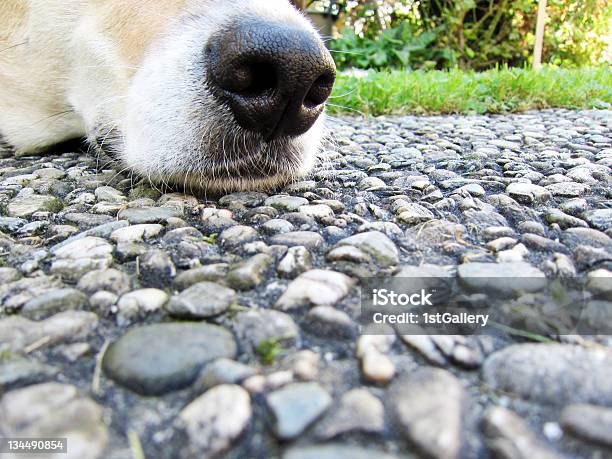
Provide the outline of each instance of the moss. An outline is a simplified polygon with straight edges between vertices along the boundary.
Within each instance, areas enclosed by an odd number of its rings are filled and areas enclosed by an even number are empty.
[[[44,210],[53,213],[57,213],[61,211],[64,207],[64,203],[59,199],[58,198],[54,198],[50,200],[44,205]]]
[[[255,350],[261,361],[265,365],[270,365],[274,363],[277,357],[282,350],[282,347],[280,341],[276,339],[269,339],[259,343]]]

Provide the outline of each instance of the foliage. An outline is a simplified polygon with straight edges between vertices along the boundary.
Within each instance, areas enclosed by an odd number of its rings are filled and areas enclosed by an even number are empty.
[[[270,365],[274,363],[277,357],[282,351],[282,346],[279,340],[275,339],[269,339],[263,341],[257,346],[255,350],[259,357],[261,361],[264,365]]]
[[[605,68],[564,69],[545,67],[540,72],[517,68],[501,68],[483,72],[463,71],[456,69],[445,71],[407,71],[399,70],[369,71],[365,77],[339,75],[329,107],[332,114],[345,112],[378,115],[388,114],[459,113],[493,113],[518,112],[530,109],[559,108],[612,108],[612,70]]]
[[[527,64],[532,54],[538,0],[343,0],[337,2],[343,11],[340,22],[344,27],[339,38],[332,43],[332,49],[341,51],[336,57],[340,67],[381,68],[385,66],[404,68],[450,68],[458,64],[462,68],[485,69],[501,64],[523,66]],[[612,3],[607,0],[548,0],[546,29],[544,47],[544,61],[558,65],[573,66],[604,64],[606,47],[605,34],[609,34],[612,21]]]

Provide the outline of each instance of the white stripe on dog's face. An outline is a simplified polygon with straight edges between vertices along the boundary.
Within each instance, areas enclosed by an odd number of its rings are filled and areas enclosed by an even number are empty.
[[[236,23],[255,20],[262,24],[281,24],[316,35],[310,23],[285,0],[238,0],[225,2],[211,1],[191,2],[173,24],[151,43],[130,79],[120,120],[105,119],[102,113],[94,114],[102,118],[88,120],[90,125],[96,125],[96,136],[114,139],[116,154],[124,164],[141,175],[157,181],[213,190],[258,189],[271,187],[306,173],[314,164],[324,130],[324,115],[320,116],[308,131],[298,136],[281,136],[266,142],[261,134],[242,128],[228,103],[217,95],[208,70],[210,63],[205,49],[211,38]],[[138,50],[131,47],[122,51],[137,60]],[[115,128],[112,133],[105,132],[105,126]]]

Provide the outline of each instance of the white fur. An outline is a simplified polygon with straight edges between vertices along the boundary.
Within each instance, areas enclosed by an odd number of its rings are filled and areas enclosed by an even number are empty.
[[[156,182],[172,182],[188,186],[214,190],[259,188],[272,186],[305,173],[313,166],[324,130],[324,114],[308,132],[297,138],[263,143],[257,135],[245,131],[235,122],[230,110],[215,99],[207,88],[203,67],[204,47],[211,35],[233,20],[254,16],[294,25],[316,34],[310,23],[285,0],[190,0],[180,16],[167,18],[167,28],[148,46],[141,62],[137,66],[129,65],[121,58],[120,45],[108,36],[88,0],[29,0],[30,18],[3,42],[0,34],[0,134],[18,153],[35,152],[63,140],[84,135],[114,151],[124,166]],[[261,170],[261,178],[242,178],[239,171],[244,169]],[[22,41],[27,43],[2,51]],[[0,5],[0,27],[3,21]]]

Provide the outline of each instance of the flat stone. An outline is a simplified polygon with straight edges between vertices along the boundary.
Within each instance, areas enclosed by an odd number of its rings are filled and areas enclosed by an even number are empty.
[[[612,447],[612,409],[594,405],[584,404],[573,404],[564,408],[561,414],[561,423],[564,429],[570,432],[574,435],[589,442],[609,447]]]
[[[215,386],[223,384],[238,384],[257,373],[256,369],[252,367],[230,359],[224,358],[220,358],[211,363],[207,364],[202,371],[194,385],[194,389],[199,392],[203,392]]]
[[[512,182],[506,189],[506,193],[518,201],[526,204],[539,203],[543,203],[552,198],[552,193],[546,188],[536,185],[528,183]]]
[[[486,411],[484,417],[484,428],[488,446],[492,450],[496,457],[504,459],[529,459],[533,458],[550,459],[561,459],[565,456],[556,453],[553,449],[537,438],[536,434],[530,431],[526,423],[519,416],[507,409],[500,407],[493,407]]]
[[[265,274],[274,261],[271,255],[263,253],[254,255],[239,266],[229,271],[226,277],[227,283],[232,287],[239,290],[247,290],[252,289],[259,285],[264,279]]]
[[[186,387],[193,383],[204,364],[220,357],[233,358],[236,353],[236,344],[231,334],[221,327],[204,323],[187,323],[183,322],[148,325],[130,330],[116,341],[110,345],[104,357],[103,366],[105,373],[112,379],[124,386],[143,395],[159,395]]]
[[[58,199],[52,196],[31,194],[26,194],[22,195],[19,195],[8,203],[8,216],[21,218],[30,216],[36,212],[45,210]]]
[[[407,224],[414,225],[432,220],[435,218],[434,214],[429,210],[423,206],[419,204],[415,203],[407,203],[399,208],[397,211],[398,215],[398,220]]]
[[[316,431],[318,436],[322,438],[328,439],[347,432],[360,432],[379,433],[383,431],[385,426],[384,415],[384,407],[381,401],[366,389],[362,388],[357,388],[349,391],[342,396],[337,409],[331,411],[329,415],[317,426]]]
[[[322,236],[316,232],[308,231],[295,231],[291,232],[278,234],[270,238],[270,243],[276,245],[297,246],[303,246],[310,250],[315,250],[323,246],[325,242]]]
[[[598,230],[605,231],[612,228],[612,209],[598,209],[596,210],[587,211],[584,215],[585,220],[592,226]]]
[[[234,320],[234,326],[236,334],[243,346],[248,348],[255,349],[264,342],[274,341],[287,342],[294,342],[299,335],[299,328],[292,318],[288,315],[279,311],[263,309],[259,310],[249,310],[238,314]]]
[[[357,327],[348,314],[340,310],[330,306],[315,306],[308,312],[304,326],[312,333],[318,336],[322,336],[333,339],[350,337],[354,335]]]
[[[119,212],[118,217],[120,219],[128,220],[132,224],[160,223],[164,223],[167,219],[177,217],[182,217],[183,213],[181,210],[174,207],[130,207]]]
[[[23,352],[33,345],[37,349],[43,349],[60,343],[80,340],[88,336],[96,327],[98,323],[98,318],[94,313],[82,311],[63,311],[47,319],[40,321],[32,321],[20,316],[10,316],[0,320],[0,350],[6,350],[14,352]]]
[[[258,234],[255,229],[248,226],[236,225],[224,230],[219,237],[219,242],[224,246],[231,249],[239,247],[258,238]]]
[[[298,211],[300,207],[308,204],[308,200],[304,198],[292,196],[282,195],[276,195],[266,199],[264,203],[266,206],[270,206],[284,211],[291,212]]]
[[[20,309],[28,302],[51,291],[64,287],[57,277],[41,275],[41,276],[20,278],[20,276],[15,277],[15,273],[10,271],[4,274],[10,276],[5,282],[0,283],[0,310],[5,311],[14,311]]]
[[[331,404],[332,398],[318,383],[294,383],[271,393],[266,398],[266,403],[272,414],[274,432],[277,437],[284,440],[289,440],[297,437],[324,412]]]
[[[138,242],[155,237],[163,230],[163,226],[158,224],[142,224],[138,225],[133,225],[115,230],[111,235],[111,239],[117,243],[124,242]]]
[[[333,305],[347,295],[354,284],[355,280],[339,272],[315,269],[308,271],[302,274],[290,283],[286,290],[276,303],[275,307],[282,310],[287,310],[306,305]]]
[[[236,301],[236,292],[232,289],[210,282],[200,282],[190,287],[179,294],[172,297],[167,307],[168,310],[171,315],[184,318],[193,318],[197,319],[213,317],[223,313]]]
[[[515,262],[511,263],[467,263],[459,265],[457,269],[457,275],[460,281],[464,286],[473,291],[479,293],[491,293],[506,296],[511,296],[521,292],[536,292],[545,288],[547,284],[546,276],[543,272],[528,263],[522,262]]]
[[[57,374],[59,370],[53,366],[47,365],[37,361],[23,358],[15,358],[17,359],[0,360],[0,390],[6,392],[12,389],[33,384],[44,382],[52,378]]]
[[[420,368],[394,383],[391,389],[393,406],[401,429],[405,436],[427,456],[443,459],[453,459],[459,457],[462,444],[462,415],[465,398],[464,390],[458,379],[446,370],[425,367]]]
[[[528,400],[555,405],[563,403],[591,403],[612,407],[612,387],[609,383],[612,377],[612,351],[604,348],[586,348],[574,345],[562,344],[517,344],[505,348],[489,356],[484,363],[483,372],[483,379],[488,386],[494,389],[515,395]],[[585,384],[585,375],[588,375],[589,384]]]
[[[558,183],[547,185],[546,188],[553,196],[568,197],[579,197],[591,190],[589,186],[581,183],[571,182],[561,182],[563,183]]]
[[[191,269],[178,274],[174,280],[175,287],[179,290],[183,290],[192,286],[200,282],[216,282],[224,279],[229,269],[229,265],[222,263],[213,264]]]
[[[385,267],[399,265],[399,251],[391,239],[383,233],[378,231],[371,231],[364,233],[360,233],[342,240],[338,244],[338,246],[348,245],[356,247],[370,256],[378,264]]]
[[[52,273],[61,275],[71,279],[78,279],[86,273],[93,270],[107,268],[112,264],[113,260],[112,254],[113,250],[113,246],[104,239],[96,237],[88,236],[88,237],[77,239],[56,249],[52,249],[52,253],[57,258],[53,261],[50,269]]]
[[[322,204],[317,205],[305,205],[298,208],[299,212],[316,219],[333,218],[334,216],[334,211],[328,205]]]
[[[112,269],[95,270],[84,275],[79,281],[77,285],[78,289],[83,291],[88,294],[91,295],[99,291],[107,291],[112,292],[118,295],[121,295],[131,290],[131,278],[125,273],[119,270],[110,268]]]
[[[127,324],[135,319],[146,316],[146,315],[160,310],[167,302],[169,297],[167,293],[162,290],[151,288],[146,288],[133,291],[123,295],[117,302],[117,314],[119,325]]]
[[[213,457],[228,449],[246,428],[252,416],[251,400],[248,392],[238,385],[227,384],[216,386],[194,400],[179,413],[179,420],[185,427],[189,441],[184,453],[189,457]]]
[[[252,208],[262,205],[266,198],[268,197],[267,194],[259,192],[237,192],[224,196],[219,199],[219,204],[224,207],[235,208],[243,207]]]
[[[303,246],[295,246],[288,249],[287,253],[279,263],[277,267],[277,271],[282,277],[294,278],[300,274],[310,269],[311,265],[311,256],[309,251]]]
[[[612,250],[612,238],[600,231],[589,228],[570,228],[561,233],[561,241],[570,248],[574,248],[578,245],[584,245],[596,248],[602,248]]]
[[[34,298],[29,301],[23,306],[22,311],[23,316],[36,320],[41,319],[62,311],[73,309],[78,309],[84,306],[87,302],[87,297],[78,290],[70,288],[65,288],[50,291]]]
[[[66,459],[97,459],[105,457],[109,434],[103,418],[103,408],[92,400],[79,394],[77,388],[71,385],[50,382],[26,387],[6,393],[0,400],[0,410],[3,414],[3,435],[9,437],[52,438],[66,438],[69,446],[66,454],[60,455]]]
[[[370,459],[374,458],[379,459],[397,459],[397,457],[381,451],[356,446],[337,443],[328,443],[324,445],[308,446],[296,446],[291,448],[283,455],[283,459]]]

